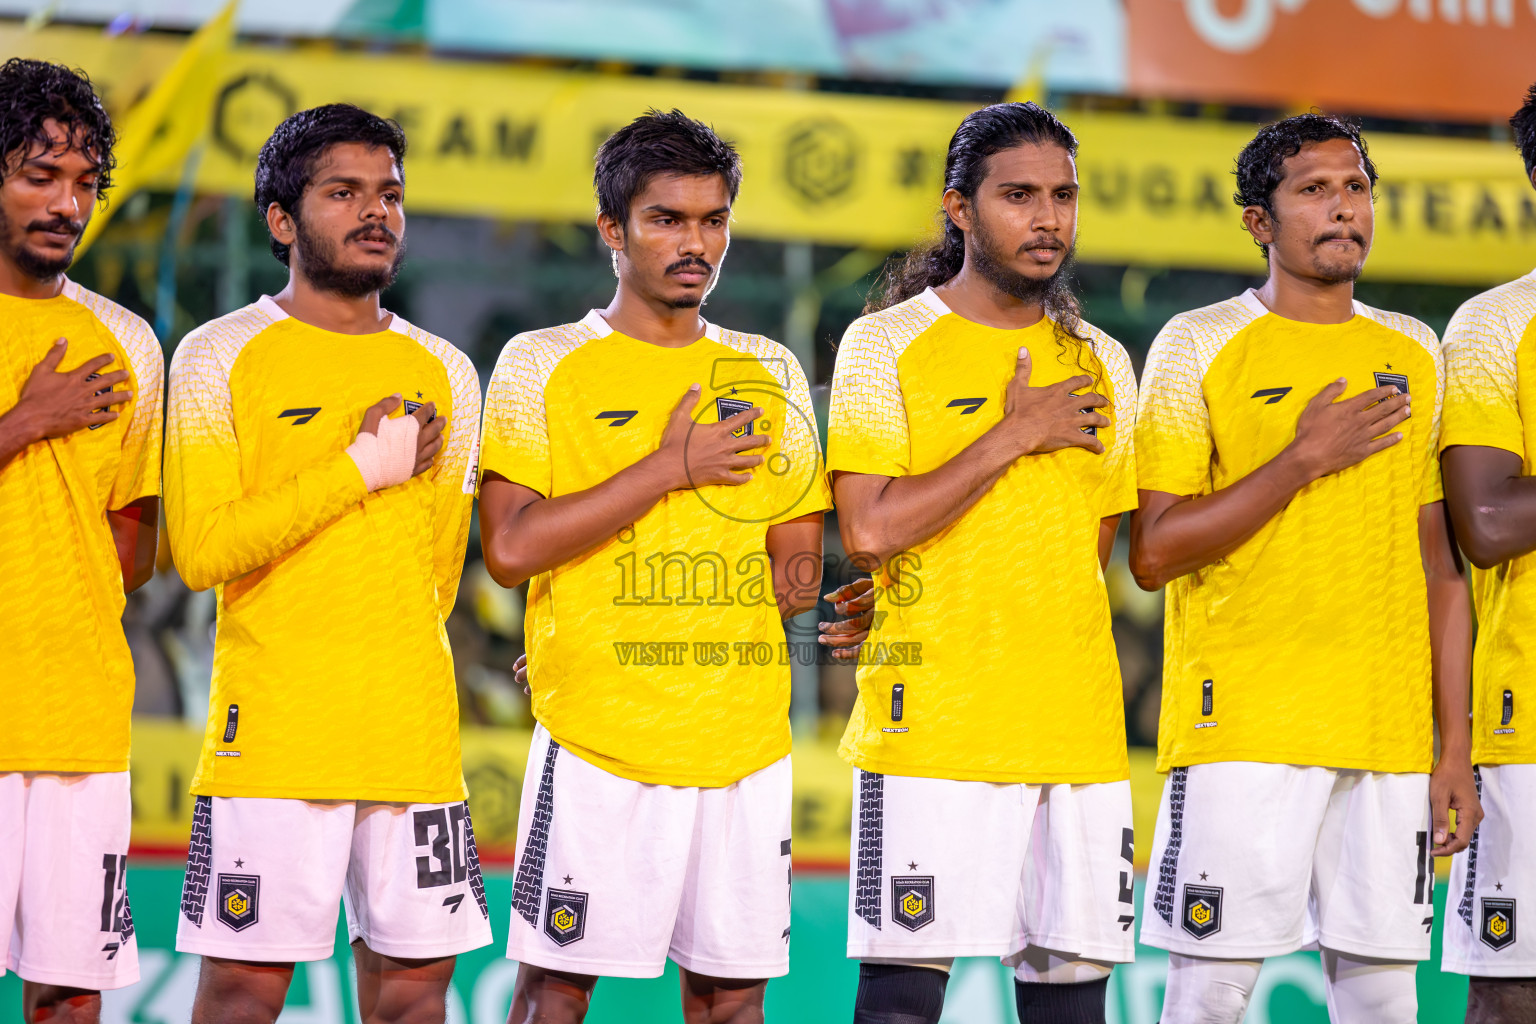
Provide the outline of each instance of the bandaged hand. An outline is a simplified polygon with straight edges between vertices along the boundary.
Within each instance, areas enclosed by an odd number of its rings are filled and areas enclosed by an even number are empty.
[[[417,417],[409,415],[391,418],[387,414],[400,405],[400,396],[394,395],[371,407],[365,415],[363,425],[353,443],[345,450],[357,466],[370,493],[406,482],[414,475],[417,461],[418,440],[421,424]]]

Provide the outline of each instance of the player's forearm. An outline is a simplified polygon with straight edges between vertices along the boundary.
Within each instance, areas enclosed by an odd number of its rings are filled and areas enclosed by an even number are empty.
[[[940,467],[925,473],[889,479],[871,499],[845,502],[842,492],[838,493],[839,527],[844,545],[851,555],[873,556],[877,564],[883,564],[896,554],[917,547],[955,522],[990,490],[1017,458],[1017,450],[989,431]]]
[[[1457,541],[1472,563],[1483,570],[1536,550],[1536,477],[1514,475],[1488,481],[1474,488],[1456,488],[1452,475],[1447,473],[1446,496],[1452,511]]]
[[[1285,508],[1313,476],[1285,451],[1233,485],[1206,495],[1188,498],[1147,490],[1141,491],[1141,506],[1131,519],[1130,568],[1140,587],[1153,591],[1180,577],[1208,566],[1231,554]]]
[[[26,413],[24,406],[18,405],[0,415],[0,469],[6,466],[29,446],[43,439],[42,433],[35,422]]]
[[[364,499],[368,491],[357,466],[345,452],[337,452],[275,487],[211,506],[195,506],[180,482],[195,474],[195,467],[179,467],[168,475],[167,498],[169,532],[173,557],[182,579],[193,590],[205,590],[265,566],[296,548]]]
[[[817,512],[769,527],[766,537],[766,546],[769,557],[775,597],[781,618],[787,620],[816,606],[820,591],[823,569],[823,514]]]
[[[1426,579],[1433,685],[1434,715],[1440,739],[1441,758],[1469,759],[1471,743],[1469,714],[1473,642],[1473,614],[1465,572],[1451,545],[1449,532],[1444,523],[1444,506],[1436,502],[1420,510],[1420,537]]]
[[[672,468],[651,455],[589,489],[551,498],[539,499],[510,512],[487,508],[488,503],[481,497],[482,547],[488,571],[501,586],[511,588],[569,561],[599,545],[649,512],[669,491],[681,486]]]

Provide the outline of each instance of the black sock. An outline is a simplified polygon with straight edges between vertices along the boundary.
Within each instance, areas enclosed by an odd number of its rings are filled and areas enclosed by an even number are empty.
[[[1045,983],[1016,981],[1015,986],[1019,1021],[1023,1024],[1106,1024],[1105,1008],[1109,977],[1105,976],[1095,981],[1079,983]]]
[[[854,1015],[854,1024],[937,1024],[942,1011],[948,976],[946,972],[936,969],[903,965],[861,963]]]

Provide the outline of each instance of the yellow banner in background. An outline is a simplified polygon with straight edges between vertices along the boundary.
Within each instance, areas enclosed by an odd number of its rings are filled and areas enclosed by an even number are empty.
[[[972,105],[597,74],[405,55],[247,45],[234,48],[221,69],[207,147],[197,181],[207,191],[249,195],[256,152],[274,125],[292,110],[345,100],[398,119],[408,132],[407,203],[411,211],[524,220],[591,222],[593,215],[592,154],[605,135],[650,107],[679,107],[738,143],[746,177],[735,215],[739,235],[882,248],[905,247],[934,229],[947,139]],[[1217,121],[1082,111],[1066,117],[1081,140],[1081,257],[1089,261],[1261,272],[1263,266],[1231,200],[1233,162],[1253,126]],[[1375,133],[1368,140],[1381,171],[1376,240],[1368,273],[1378,279],[1491,284],[1536,267],[1536,198],[1513,148],[1498,142]],[[177,53],[177,41],[155,36],[104,38],[98,30],[52,28],[30,33],[15,25],[0,27],[5,52],[61,60],[84,67],[122,110]]]

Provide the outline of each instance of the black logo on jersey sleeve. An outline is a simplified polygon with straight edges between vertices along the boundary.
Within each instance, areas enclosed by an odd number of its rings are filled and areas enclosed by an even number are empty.
[[[977,398],[957,398],[947,403],[946,408],[962,408],[961,415],[970,415],[978,411],[988,400],[984,397]]]
[[[600,420],[609,420],[609,427],[621,427],[630,422],[637,414],[638,410],[612,410],[599,412],[594,418]]]
[[[755,405],[750,401],[721,397],[715,399],[717,410],[717,420],[722,421],[734,415],[751,410]],[[744,437],[753,434],[753,421],[748,421],[744,426],[732,432],[733,437]]]
[[[1266,398],[1265,404],[1275,404],[1282,400],[1292,389],[1291,387],[1279,387],[1256,390],[1253,394],[1251,398]]]
[[[1483,943],[1494,950],[1502,950],[1516,941],[1516,901],[1512,898],[1491,898],[1483,897],[1481,901],[1481,921],[1480,938]]]
[[[544,932],[556,944],[562,947],[583,939],[588,899],[588,893],[550,888],[546,895]]]
[[[892,915],[894,922],[911,931],[915,931],[931,923],[935,917],[934,898],[934,876],[893,876],[891,880],[892,886]]]
[[[287,409],[279,413],[279,419],[294,417],[291,425],[296,426],[309,423],[321,410],[319,406]]]
[[[1409,395],[1409,383],[1406,375],[1393,373],[1375,372],[1374,377],[1376,387],[1396,386],[1400,394]]]
[[[1223,889],[1219,887],[1186,884],[1183,888],[1183,903],[1182,926],[1186,931],[1199,941],[1221,930],[1221,909]]]
[[[241,931],[258,922],[260,877],[255,875],[221,874],[217,878],[217,919],[236,932]]]

